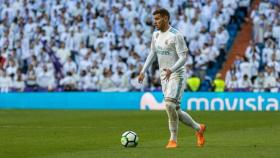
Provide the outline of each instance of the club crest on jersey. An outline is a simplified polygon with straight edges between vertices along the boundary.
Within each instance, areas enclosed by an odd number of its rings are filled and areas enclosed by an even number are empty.
[[[168,45],[168,40],[165,40],[165,45]]]

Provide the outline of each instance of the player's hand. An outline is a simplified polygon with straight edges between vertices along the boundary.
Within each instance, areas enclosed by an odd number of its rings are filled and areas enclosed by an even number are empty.
[[[169,81],[170,75],[171,77],[172,71],[169,69],[164,69],[162,70],[166,72],[164,73],[166,73],[164,78],[162,79],[168,81]]]
[[[143,81],[145,76],[144,73],[140,73],[138,77],[138,81],[141,85]]]

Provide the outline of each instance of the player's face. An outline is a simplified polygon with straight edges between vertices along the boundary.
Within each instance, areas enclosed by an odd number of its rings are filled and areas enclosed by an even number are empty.
[[[160,14],[156,14],[155,16],[154,14],[154,23],[155,27],[159,30],[162,30],[163,28],[166,24],[167,22],[168,24],[168,20],[166,16],[161,16]]]

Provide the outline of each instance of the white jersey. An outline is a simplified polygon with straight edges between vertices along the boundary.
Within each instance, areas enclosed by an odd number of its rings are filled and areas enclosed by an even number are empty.
[[[159,64],[160,69],[166,68],[170,68],[169,69],[178,61],[180,52],[181,53],[184,53],[184,56],[187,50],[188,50],[182,34],[179,33],[178,30],[177,30],[172,27],[171,27],[165,32],[157,31],[153,33],[152,47],[151,49],[156,52]]]
[[[156,31],[153,34],[151,45],[151,51],[147,59],[143,69],[142,72],[145,72],[147,68],[155,58],[156,57],[157,57],[159,65],[159,66],[161,73],[163,69],[169,69],[173,72],[177,73],[181,72],[180,73],[184,72],[185,68],[184,69],[185,60],[180,61],[180,56],[182,56],[186,59],[186,53],[188,50],[183,35],[177,30],[172,27],[170,27],[166,32]]]
[[[184,66],[186,61],[187,52],[188,50],[182,34],[177,30],[171,27],[165,32],[157,31],[153,33],[153,36],[151,46],[151,50],[142,70],[143,74],[156,57],[159,63],[161,83],[164,96],[167,99],[175,100],[176,102],[180,102],[185,86],[185,70]],[[168,81],[164,80],[166,72],[162,69],[169,69],[173,72],[170,77]]]

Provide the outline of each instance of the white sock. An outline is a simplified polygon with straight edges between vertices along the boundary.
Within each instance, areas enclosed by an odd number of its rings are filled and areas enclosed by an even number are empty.
[[[177,110],[178,116],[180,121],[186,125],[190,126],[191,127],[197,131],[201,130],[200,129],[200,126],[197,122],[193,120],[191,116],[187,113],[185,112],[180,109]]]
[[[169,140],[172,140],[177,142],[178,128],[178,122],[180,121],[170,121],[169,119],[169,124],[170,138]]]
[[[166,111],[168,115],[169,121],[169,126],[170,136],[170,140],[177,141],[178,127],[179,119],[176,108],[176,104],[175,104],[171,102],[166,102]]]

